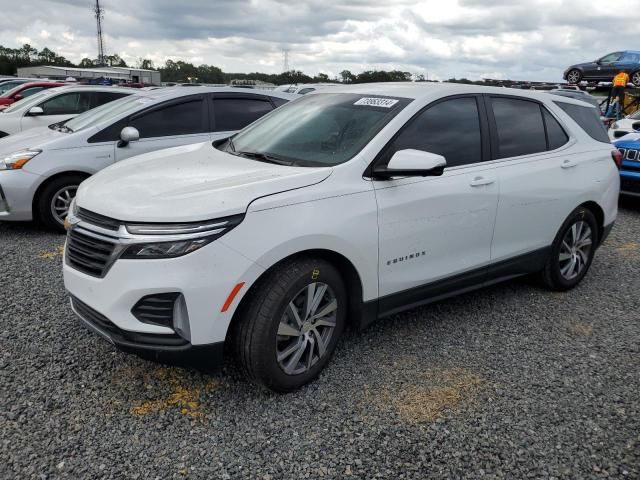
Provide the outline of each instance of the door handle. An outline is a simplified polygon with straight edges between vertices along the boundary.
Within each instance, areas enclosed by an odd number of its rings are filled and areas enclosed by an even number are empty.
[[[571,168],[577,166],[577,164],[575,161],[569,160],[564,160],[562,164],[561,163],[561,168],[566,169]]]
[[[475,187],[489,185],[494,183],[496,179],[490,178],[486,178],[481,176],[477,176],[470,182],[470,186]]]

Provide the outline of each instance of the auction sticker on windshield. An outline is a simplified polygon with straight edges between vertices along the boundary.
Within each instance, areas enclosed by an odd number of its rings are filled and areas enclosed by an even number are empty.
[[[396,104],[400,101],[396,99],[387,98],[363,97],[356,101],[353,105],[366,106],[372,106],[377,107],[390,108]]]

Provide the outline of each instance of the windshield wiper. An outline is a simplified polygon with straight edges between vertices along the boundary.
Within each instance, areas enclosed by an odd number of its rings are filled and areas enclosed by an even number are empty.
[[[294,165],[292,161],[285,160],[274,155],[261,152],[251,151],[241,151],[239,152],[234,152],[235,155],[241,156],[259,161],[281,165],[289,166]]]

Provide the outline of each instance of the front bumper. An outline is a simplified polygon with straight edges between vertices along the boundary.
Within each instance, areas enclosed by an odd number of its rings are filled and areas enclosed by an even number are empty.
[[[92,276],[73,268],[67,261],[68,252],[64,249],[63,272],[65,287],[73,298],[74,309],[84,321],[92,324],[94,331],[121,347],[154,349],[152,339],[158,344],[161,350],[178,350],[224,342],[233,314],[246,290],[265,270],[227,246],[219,239],[198,250],[178,258],[166,259],[117,259],[103,277]],[[176,319],[172,327],[140,321],[131,309],[143,298],[165,293],[177,293],[184,301],[184,307],[181,311],[180,326],[187,325],[187,328],[177,328]],[[243,282],[245,284],[226,310],[222,308],[236,285]],[[106,325],[94,319],[96,315],[109,321]],[[90,314],[80,312],[83,304],[90,309]]]
[[[0,172],[0,221],[4,220],[13,221],[29,221],[33,219],[32,207],[33,203],[34,195],[41,181],[41,177],[23,170],[4,170]]]
[[[640,168],[637,168],[637,170],[625,170],[626,165],[627,161],[623,163],[623,168],[620,172],[620,193],[623,195],[640,197]]]

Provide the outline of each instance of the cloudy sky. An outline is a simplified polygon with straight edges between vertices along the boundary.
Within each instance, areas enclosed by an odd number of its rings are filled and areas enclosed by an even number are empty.
[[[482,78],[502,78],[559,81],[566,65],[593,59],[615,50],[640,48],[640,0],[425,0],[102,0],[105,11],[104,25],[107,54],[117,53],[133,65],[141,56],[161,65],[167,58],[215,65],[229,72],[261,71],[275,73],[282,71],[284,49],[289,49],[289,66],[312,75],[321,72],[334,76],[346,68],[356,73],[369,69],[399,69],[437,79],[453,77]],[[0,17],[0,45],[15,47],[27,43],[39,49],[45,46],[74,61],[87,57],[96,58],[95,24],[91,0],[28,0],[11,2]]]

